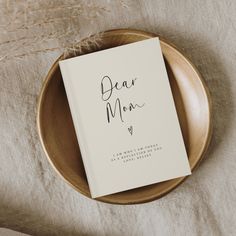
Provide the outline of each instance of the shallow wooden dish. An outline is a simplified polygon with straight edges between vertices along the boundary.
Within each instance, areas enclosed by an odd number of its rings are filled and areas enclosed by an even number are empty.
[[[76,137],[65,91],[58,64],[59,58],[51,68],[45,80],[39,97],[37,115],[37,123],[40,139],[47,157],[54,168],[60,175],[63,179],[78,191],[88,197],[90,197],[90,193],[82,161],[79,147]],[[174,98],[191,168],[193,170],[201,160],[208,146],[211,135],[211,106],[208,91],[204,82],[194,66],[173,46],[161,38],[161,45],[164,56]],[[123,204],[131,204],[147,202],[161,197],[169,192],[179,185],[186,178],[183,177],[119,193],[98,198],[98,200],[110,203]],[[125,29],[103,32],[99,45],[93,45],[87,52],[95,51],[137,41],[156,36],[154,34],[141,31]]]

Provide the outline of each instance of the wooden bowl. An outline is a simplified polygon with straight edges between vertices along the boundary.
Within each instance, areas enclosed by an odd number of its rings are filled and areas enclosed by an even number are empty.
[[[64,180],[81,193],[88,197],[91,197],[83,165],[79,147],[75,133],[65,91],[58,64],[59,58],[53,65],[46,78],[39,97],[37,115],[37,123],[40,139],[48,159],[54,168]],[[208,90],[205,83],[200,75],[190,61],[172,45],[161,38],[161,46],[165,60],[172,91],[174,96],[175,103],[190,164],[192,170],[197,166],[205,153],[210,141],[212,127],[211,116],[211,105]],[[169,192],[179,185],[187,177],[182,177],[159,183],[102,197],[95,199],[103,202],[119,204],[133,204],[147,202],[161,197]],[[104,32],[98,45],[93,45],[85,53],[113,47],[157,36],[154,34],[136,30],[124,29],[114,30]]]

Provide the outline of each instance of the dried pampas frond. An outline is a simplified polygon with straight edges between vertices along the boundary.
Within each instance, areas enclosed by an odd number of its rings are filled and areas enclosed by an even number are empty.
[[[78,52],[85,48],[89,47],[93,44],[96,44],[99,38],[99,34],[84,41],[81,46],[80,39],[85,36],[89,35],[88,32],[94,32],[93,26],[95,21],[99,16],[103,16],[110,13],[108,6],[103,4],[103,5],[90,0],[72,1],[66,3],[60,4],[55,0],[49,2],[46,0],[40,0],[38,1],[30,1],[22,2],[8,1],[0,7],[0,62],[5,62],[14,59],[22,59],[28,56],[37,55],[41,53],[49,53],[54,52],[68,54],[66,53]],[[82,25],[86,25],[87,31],[85,30],[81,30]]]
[[[89,36],[86,38],[79,41],[75,41],[73,44],[69,46],[64,48],[63,55],[63,59],[85,54],[94,51],[98,50],[100,45],[101,45],[102,38],[104,33],[102,32],[100,33],[94,34]]]
[[[15,59],[20,59],[45,53],[53,54],[63,53],[64,57],[73,56],[86,53],[97,48],[101,42],[102,34],[96,34],[91,36],[90,32],[94,33],[98,30],[95,26],[99,20],[104,18],[112,13],[114,8],[121,8],[125,10],[131,9],[131,4],[134,3],[130,0],[106,1],[84,0],[72,0],[65,2],[59,4],[57,0],[20,1],[14,0],[4,0],[0,8],[0,63]],[[86,36],[86,40],[80,40]]]

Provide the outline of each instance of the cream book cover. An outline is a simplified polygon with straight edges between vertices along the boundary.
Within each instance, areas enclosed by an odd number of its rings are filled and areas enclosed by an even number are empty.
[[[191,174],[190,168],[181,132],[162,53],[158,37],[97,52],[60,61],[59,63],[79,144],[91,194],[93,198],[115,193]]]

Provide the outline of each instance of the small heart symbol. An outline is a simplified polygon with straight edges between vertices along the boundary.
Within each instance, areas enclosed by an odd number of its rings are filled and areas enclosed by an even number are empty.
[[[131,127],[128,127],[128,130],[131,135],[133,134],[133,126],[129,126]]]

